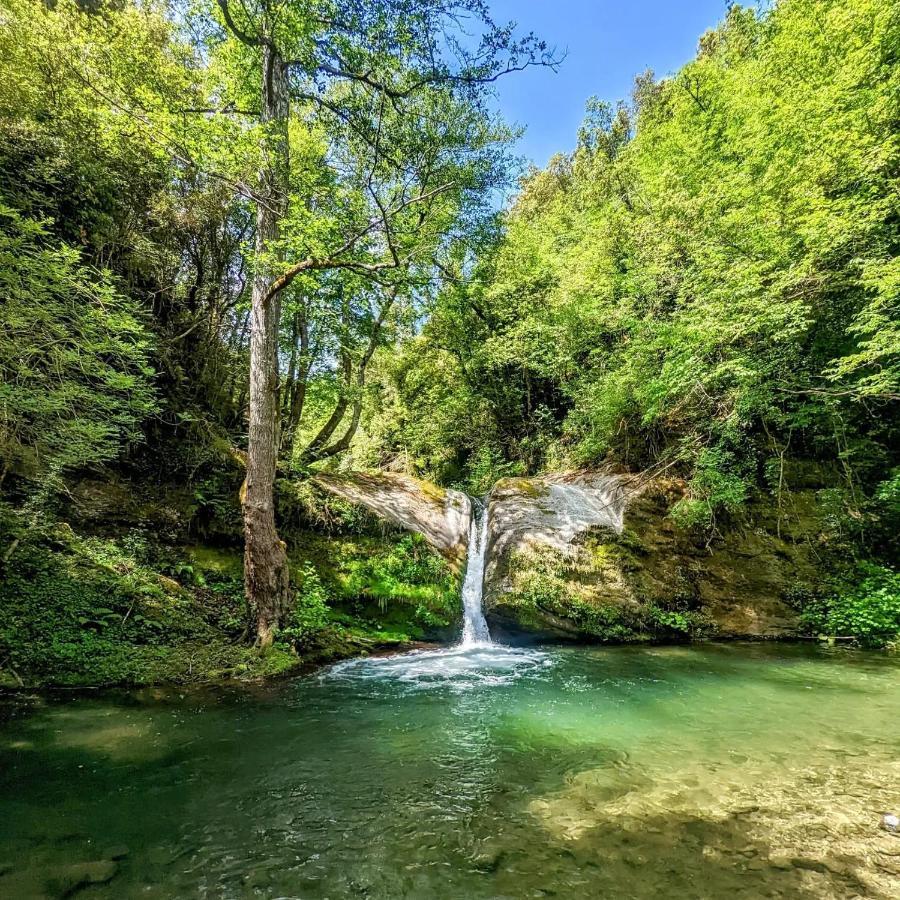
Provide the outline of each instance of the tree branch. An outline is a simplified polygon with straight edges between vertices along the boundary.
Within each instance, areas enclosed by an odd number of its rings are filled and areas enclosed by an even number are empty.
[[[216,0],[228,28],[238,40],[248,46],[261,47],[269,43],[260,35],[250,35],[242,29],[238,27],[233,18],[230,11],[228,0]]]
[[[374,273],[387,269],[398,268],[401,262],[396,253],[395,248],[391,247],[392,260],[379,263],[365,263],[358,261],[339,259],[348,252],[364,237],[373,231],[388,218],[415,204],[425,202],[452,187],[455,182],[447,182],[432,190],[401,202],[388,211],[382,210],[381,221],[373,221],[364,229],[356,233],[334,252],[324,257],[314,257],[310,256],[291,266],[272,282],[266,295],[265,302],[269,302],[279,293],[290,285],[298,275],[308,271],[335,269],[350,269],[364,273]]]

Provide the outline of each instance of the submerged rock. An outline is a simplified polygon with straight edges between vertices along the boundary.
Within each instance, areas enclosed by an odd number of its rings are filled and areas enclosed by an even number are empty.
[[[116,862],[109,860],[99,860],[61,867],[50,872],[45,884],[50,896],[61,897],[68,897],[90,885],[103,884],[109,882],[115,875],[118,869]]]

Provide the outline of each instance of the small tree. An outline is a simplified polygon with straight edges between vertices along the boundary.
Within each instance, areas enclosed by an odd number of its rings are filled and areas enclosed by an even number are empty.
[[[51,239],[44,224],[21,216],[0,201],[0,393],[0,486],[11,471],[46,489],[54,489],[65,472],[114,458],[124,443],[139,436],[140,421],[154,408],[152,373],[147,358],[147,340],[133,303],[118,292],[106,273],[82,265],[78,251]]]

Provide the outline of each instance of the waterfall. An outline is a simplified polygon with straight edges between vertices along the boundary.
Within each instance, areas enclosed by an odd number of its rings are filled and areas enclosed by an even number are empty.
[[[488,538],[488,519],[487,510],[473,499],[472,504],[473,511],[470,526],[466,571],[462,591],[464,622],[461,644],[464,647],[472,647],[491,643],[490,633],[482,610],[482,596],[485,562],[485,554]]]

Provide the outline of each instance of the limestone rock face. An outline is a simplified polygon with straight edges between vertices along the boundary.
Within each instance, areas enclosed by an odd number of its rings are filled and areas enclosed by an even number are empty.
[[[469,528],[472,514],[471,502],[466,494],[455,490],[440,488],[430,483],[402,474],[384,472],[380,473],[353,473],[341,475],[320,474],[315,477],[315,484],[341,498],[364,507],[376,515],[407,530],[420,533],[427,541],[457,568],[463,565],[467,552]]]
[[[566,553],[578,537],[594,528],[606,528],[618,534],[622,532],[628,480],[624,475],[551,475],[540,478],[505,478],[497,482],[489,496],[489,518],[490,554],[502,557],[523,545],[542,545]]]
[[[490,543],[484,593],[486,617],[497,636],[616,641],[664,640],[711,635],[723,637],[788,637],[798,633],[797,613],[789,601],[799,593],[818,584],[817,542],[822,529],[814,490],[803,488],[791,494],[789,503],[780,509],[772,498],[759,497],[749,503],[742,519],[723,528],[714,542],[679,528],[668,514],[686,490],[681,479],[624,475],[582,475],[500,480],[490,494],[488,510]]]

